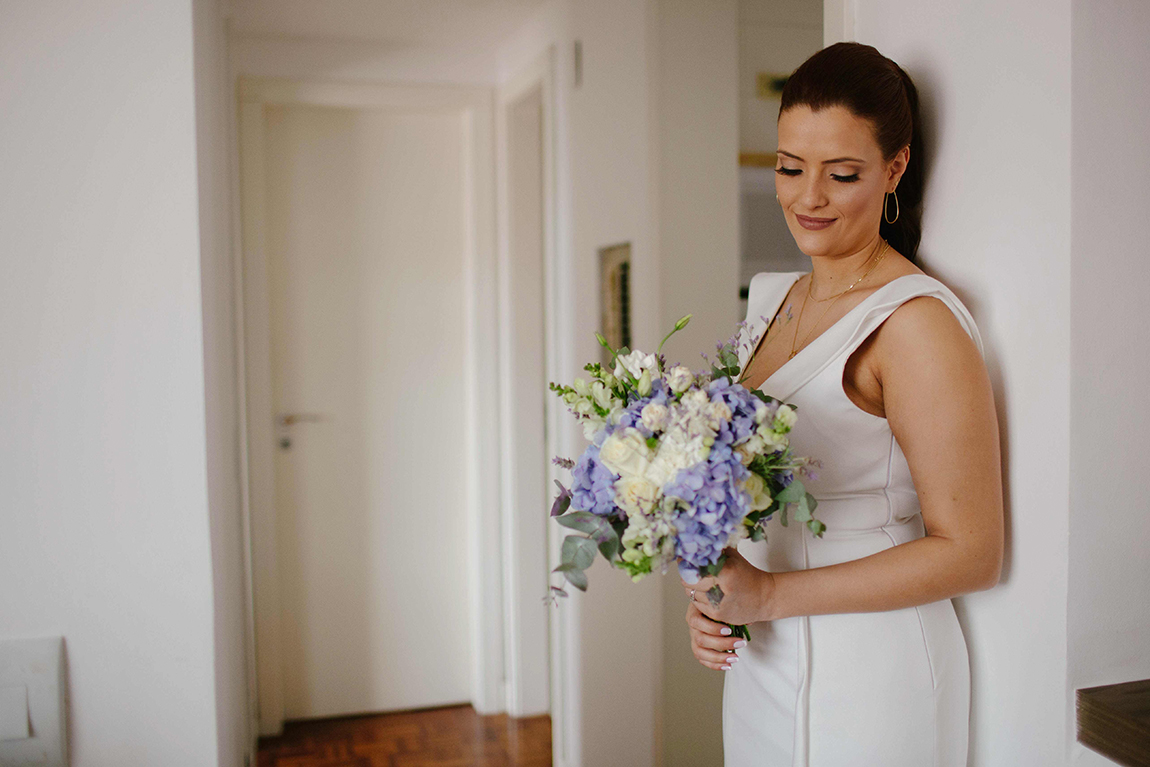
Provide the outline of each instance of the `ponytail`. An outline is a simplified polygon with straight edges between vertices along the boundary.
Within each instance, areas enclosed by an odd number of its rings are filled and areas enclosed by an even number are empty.
[[[911,119],[911,134],[909,144],[909,161],[896,190],[897,196],[897,209],[893,199],[889,200],[891,208],[899,211],[894,223],[887,223],[887,217],[894,218],[894,210],[888,212],[885,205],[888,201],[884,198],[883,218],[880,223],[880,236],[887,240],[892,247],[914,263],[921,238],[922,207],[924,184],[924,166],[921,121],[916,87],[903,69],[894,64],[898,70],[905,92]]]

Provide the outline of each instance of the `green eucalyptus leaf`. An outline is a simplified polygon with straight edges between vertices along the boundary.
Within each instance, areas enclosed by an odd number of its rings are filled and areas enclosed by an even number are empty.
[[[595,542],[589,538],[576,535],[568,535],[563,542],[561,550],[561,562],[566,563],[572,563],[578,570],[585,570],[593,564],[597,548]]]
[[[576,569],[564,570],[563,575],[570,584],[581,591],[586,592],[588,585],[587,575],[581,570]]]
[[[802,523],[806,523],[812,519],[808,500],[809,495],[805,494],[797,500],[796,509],[794,516],[795,521]]]
[[[806,493],[805,488],[801,482],[797,479],[790,482],[792,483],[775,495],[775,499],[782,504],[786,504],[798,502]]]
[[[615,559],[619,552],[621,543],[617,537],[613,537],[598,543],[598,548],[603,557],[609,562],[614,563]]]
[[[610,524],[602,517],[586,511],[575,511],[556,517],[556,521],[563,526],[588,534],[593,534],[601,531],[605,528],[610,529]]]

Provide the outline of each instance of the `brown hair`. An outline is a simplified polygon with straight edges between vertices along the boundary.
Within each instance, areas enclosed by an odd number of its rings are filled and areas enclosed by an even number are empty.
[[[900,253],[914,262],[921,236],[921,215],[923,188],[923,147],[917,90],[903,68],[871,46],[854,42],[840,42],[823,49],[806,60],[788,79],[781,94],[780,115],[789,108],[804,105],[814,111],[833,106],[841,106],[872,123],[876,140],[886,161],[891,160],[903,146],[910,145],[909,162],[897,188],[898,217],[894,224],[887,224],[886,215],[894,216],[894,201],[886,199],[891,208],[880,222],[880,234]]]

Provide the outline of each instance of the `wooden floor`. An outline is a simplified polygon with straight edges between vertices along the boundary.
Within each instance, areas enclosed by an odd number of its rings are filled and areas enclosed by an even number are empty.
[[[551,727],[549,716],[513,719],[505,715],[479,716],[470,705],[431,710],[287,723],[282,737],[260,738],[258,767],[551,767]]]

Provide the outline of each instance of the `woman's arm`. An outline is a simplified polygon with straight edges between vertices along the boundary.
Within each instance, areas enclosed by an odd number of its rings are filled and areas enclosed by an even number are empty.
[[[684,588],[697,590],[698,610],[714,620],[739,624],[801,615],[892,610],[932,602],[991,587],[999,578],[1003,546],[1003,507],[998,425],[989,378],[975,346],[947,307],[938,300],[920,297],[900,306],[874,334],[867,370],[881,390],[881,403],[890,427],[906,457],[920,501],[926,536],[854,561],[787,573],[764,573],[733,553],[717,580],[727,596],[716,610],[702,596],[714,579]]]

